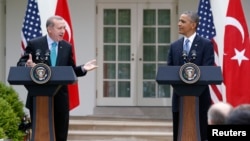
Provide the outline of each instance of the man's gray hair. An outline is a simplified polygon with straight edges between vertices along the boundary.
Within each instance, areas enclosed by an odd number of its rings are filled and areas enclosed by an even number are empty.
[[[47,27],[51,26],[52,28],[54,25],[54,20],[64,20],[61,16],[55,15],[56,16],[52,16],[47,19],[46,26]]]
[[[188,15],[186,16],[190,17],[191,21],[196,23],[198,28],[199,20],[199,16],[197,12],[191,11],[186,11],[181,14],[183,14]]]

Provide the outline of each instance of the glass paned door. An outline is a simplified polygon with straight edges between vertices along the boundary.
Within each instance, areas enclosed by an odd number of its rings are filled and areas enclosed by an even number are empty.
[[[171,89],[170,85],[158,85],[155,80],[158,67],[162,65],[166,65],[167,58],[167,54],[171,40],[171,39],[175,39],[176,34],[175,27],[176,20],[173,11],[175,11],[174,6],[167,4],[156,4],[152,3],[150,6],[147,4],[140,4],[138,8],[138,15],[141,19],[139,21],[138,28],[142,34],[138,37],[140,42],[139,43],[139,50],[141,50],[139,53],[138,69],[141,73],[141,75],[138,83],[140,88],[138,94],[139,95],[138,100],[138,105],[143,106],[171,106]]]
[[[99,74],[98,79],[98,97],[97,99],[98,105],[107,105],[111,106],[115,105],[126,106],[130,106],[134,105],[134,90],[136,85],[134,81],[133,81],[135,69],[133,65],[134,57],[135,57],[133,53],[135,48],[135,32],[136,24],[131,21],[136,21],[133,18],[136,13],[136,5],[126,4],[102,4],[98,6],[99,17],[98,15],[98,32],[99,36],[98,47],[98,58],[102,61],[100,71],[97,73]]]
[[[140,3],[133,2],[129,3],[102,3],[98,4],[97,29],[97,42],[98,64],[99,68],[97,70],[97,105],[100,106],[171,106],[171,87],[168,85],[158,85],[155,80],[158,67],[162,65],[166,65],[167,53],[171,40],[176,38],[176,31],[173,30],[176,28],[176,15],[172,12],[175,11],[173,3]]]
[[[130,62],[131,34],[130,35],[131,29],[131,24],[130,20],[131,16],[131,9],[104,9],[104,15],[103,19],[104,23],[104,29],[103,33],[104,37],[104,48],[103,52],[104,56],[103,58],[104,64],[104,76],[103,78],[104,82],[103,87],[104,93],[104,97],[130,97],[130,78],[131,80],[130,71]]]

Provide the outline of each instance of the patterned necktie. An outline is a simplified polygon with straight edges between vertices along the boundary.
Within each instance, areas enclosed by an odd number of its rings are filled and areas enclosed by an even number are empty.
[[[185,41],[184,48],[183,48],[187,53],[188,55],[189,53],[189,41],[190,43],[189,39],[186,39]]]
[[[51,62],[51,66],[55,66],[56,64],[57,53],[56,52],[57,43],[55,42],[53,42],[51,46],[51,51],[50,56]]]

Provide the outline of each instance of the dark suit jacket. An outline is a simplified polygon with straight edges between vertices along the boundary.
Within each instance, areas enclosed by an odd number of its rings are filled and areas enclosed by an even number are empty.
[[[78,76],[82,76],[86,75],[87,71],[82,70],[81,67],[82,66],[77,66],[75,65],[72,51],[72,47],[71,44],[66,41],[63,40],[58,43],[58,53],[56,62],[56,66],[72,66],[76,75]],[[49,50],[48,44],[46,36],[41,36],[43,37],[36,38],[29,41],[25,50],[25,51],[24,55],[20,58],[17,64],[19,66],[25,66],[26,61],[27,62],[30,53],[32,54],[32,58],[35,63],[39,63],[38,62],[36,59],[36,52],[39,48],[41,51],[41,56],[44,57],[45,52]],[[59,91],[60,95],[64,95],[63,99],[64,98],[67,98],[66,100],[64,99],[61,101],[65,101],[68,100],[68,92],[67,86],[63,86]],[[31,108],[32,104],[29,94],[28,95],[26,105],[27,108]],[[49,60],[45,62],[47,65],[51,66],[50,58],[47,59]]]
[[[199,66],[209,66],[214,65],[214,51],[213,46],[211,41],[205,38],[196,35],[192,44],[190,51],[188,55],[188,58],[191,58],[191,51],[194,50],[196,51],[197,56],[195,60],[192,62]],[[184,37],[183,37],[178,40],[172,43],[169,50],[168,55],[167,65],[172,66],[180,66],[184,64],[184,60],[182,56],[183,52],[183,47]],[[208,86],[206,90],[205,90],[200,98],[200,103],[206,104],[205,105],[206,107],[203,107],[206,109],[208,105],[210,100],[210,94]],[[174,90],[172,102],[172,111],[174,112],[178,112],[179,108],[179,96],[176,95]]]

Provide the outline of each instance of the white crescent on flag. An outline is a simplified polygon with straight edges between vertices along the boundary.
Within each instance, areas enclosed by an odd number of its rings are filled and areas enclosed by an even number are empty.
[[[245,35],[244,30],[240,22],[236,19],[232,17],[226,17],[226,25],[231,25],[236,27],[240,32],[242,36],[242,42],[243,44],[244,40]]]

